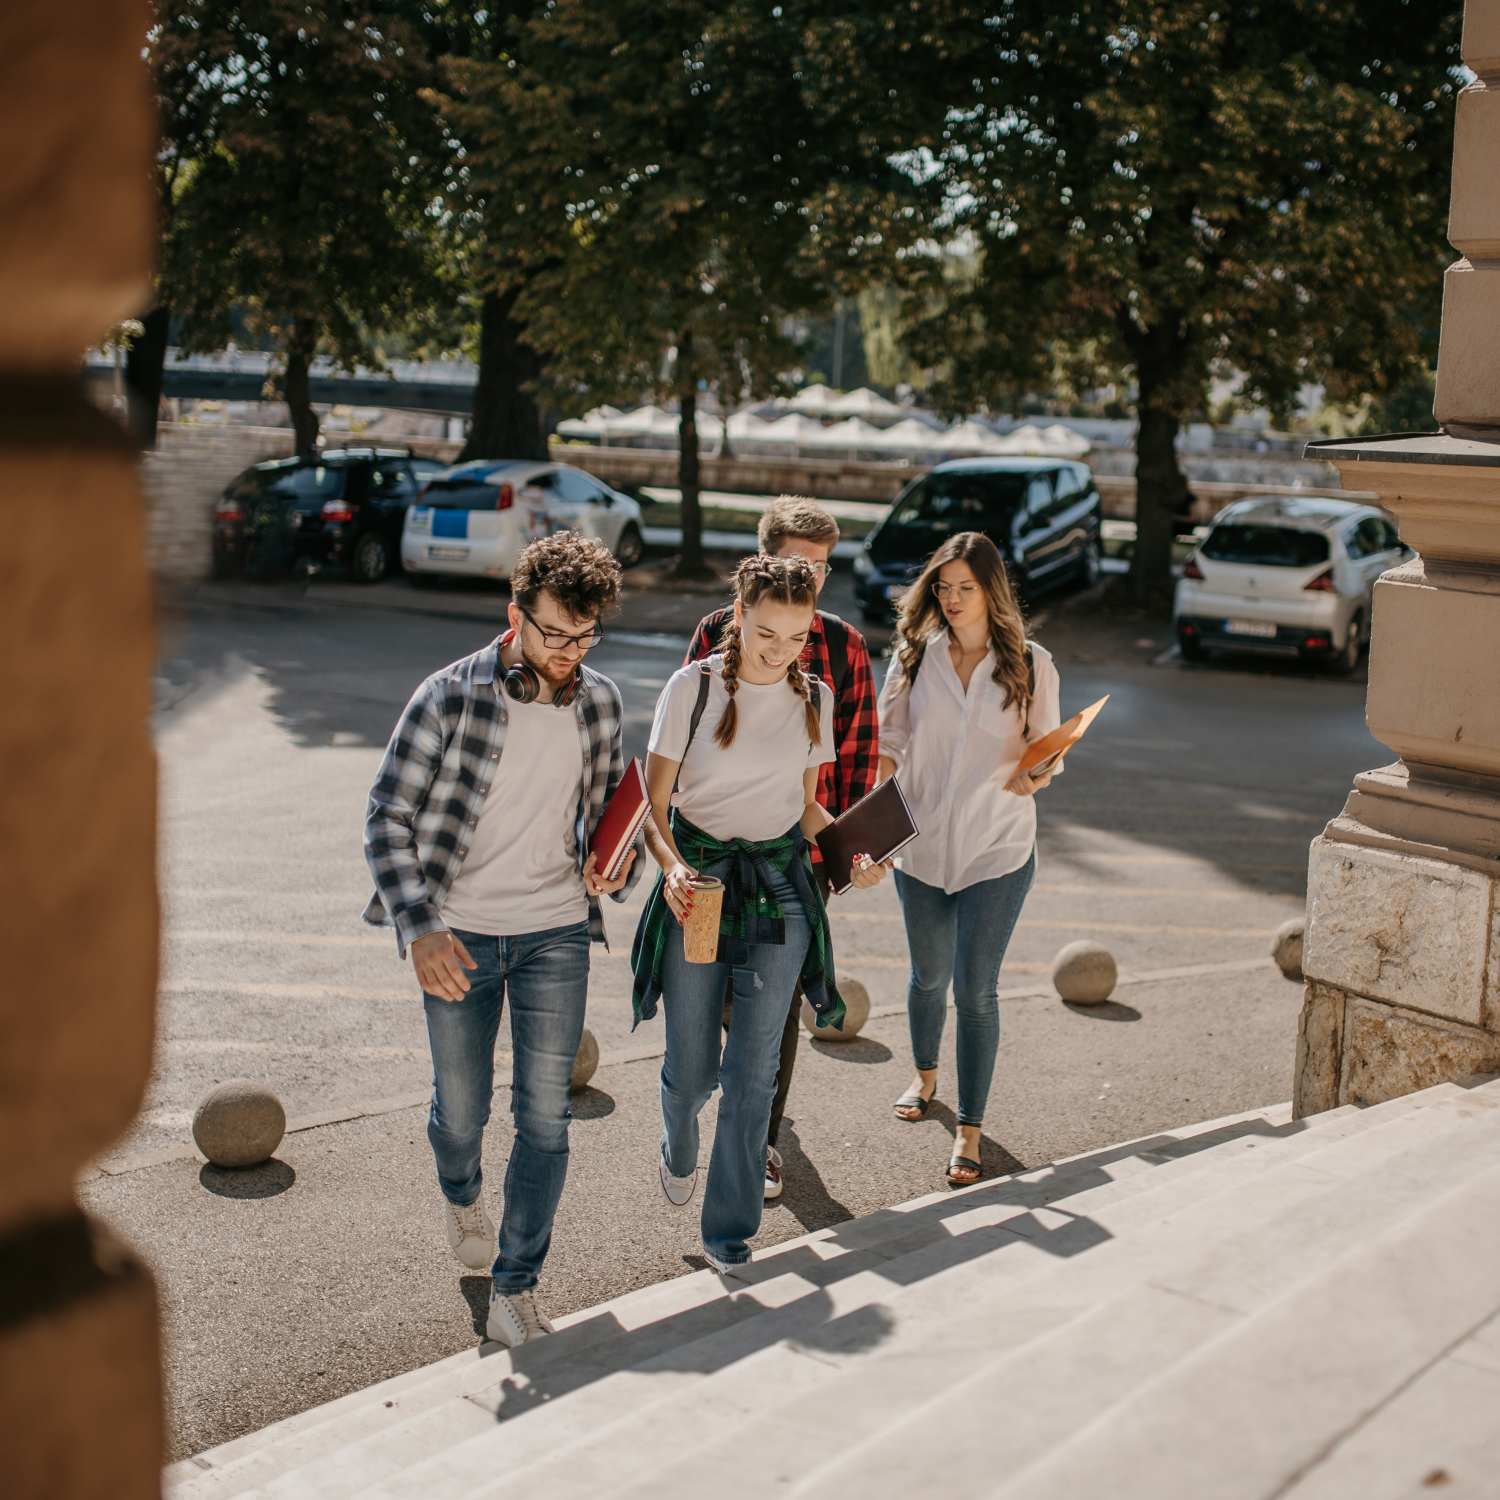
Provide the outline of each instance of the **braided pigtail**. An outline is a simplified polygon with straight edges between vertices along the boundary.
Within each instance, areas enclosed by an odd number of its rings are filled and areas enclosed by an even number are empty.
[[[714,738],[721,748],[727,748],[732,744],[737,726],[737,712],[736,693],[741,654],[741,633],[731,617],[720,640],[724,658],[722,676],[724,688],[728,698],[725,710],[715,730]]]
[[[801,665],[800,660],[794,659],[789,666],[787,672],[787,680],[793,691],[803,702],[807,732],[810,742],[815,745],[821,743],[821,721],[818,707],[813,699],[808,678]]]

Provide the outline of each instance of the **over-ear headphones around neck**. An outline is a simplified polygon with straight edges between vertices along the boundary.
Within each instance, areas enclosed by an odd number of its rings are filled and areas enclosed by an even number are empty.
[[[541,693],[541,680],[536,670],[523,660],[514,667],[505,667],[502,663],[501,674],[502,685],[507,696],[523,705],[538,701]],[[558,707],[570,707],[576,698],[580,680],[580,674],[576,669],[567,682],[555,689],[551,702]]]

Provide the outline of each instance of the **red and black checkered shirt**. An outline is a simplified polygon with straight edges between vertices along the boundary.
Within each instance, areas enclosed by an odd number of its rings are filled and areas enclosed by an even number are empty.
[[[861,632],[840,619],[838,623],[847,631],[849,667],[843,689],[836,697],[833,716],[836,759],[821,766],[817,790],[818,802],[836,818],[873,789],[878,771],[878,717],[869,652]],[[804,670],[833,685],[833,673],[822,611],[817,613],[801,660]],[[688,664],[719,651],[720,636],[731,611],[723,608],[704,618],[696,629],[684,662]]]

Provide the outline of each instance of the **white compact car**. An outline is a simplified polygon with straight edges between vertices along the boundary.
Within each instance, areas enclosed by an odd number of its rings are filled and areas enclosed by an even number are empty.
[[[1173,618],[1183,658],[1196,661],[1209,651],[1249,651],[1321,660],[1340,673],[1353,673],[1369,634],[1373,584],[1381,574],[1410,556],[1389,516],[1376,507],[1328,497],[1279,496],[1246,498],[1219,512],[1177,584]]]
[[[638,562],[644,552],[640,505],[578,469],[550,462],[482,459],[453,467],[431,479],[406,514],[401,548],[403,569],[415,579],[437,574],[508,578],[522,549],[531,541],[559,529],[574,530],[602,541],[625,567]]]

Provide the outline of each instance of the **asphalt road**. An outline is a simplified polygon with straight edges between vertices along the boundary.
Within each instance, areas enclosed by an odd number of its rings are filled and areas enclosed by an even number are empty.
[[[486,621],[292,604],[267,596],[272,608],[195,606],[165,641],[159,710],[165,932],[158,1068],[142,1120],[111,1159],[187,1145],[192,1108],[207,1088],[229,1076],[261,1080],[278,1090],[291,1117],[363,1108],[421,1092],[429,1078],[421,1009],[389,930],[368,929],[358,918],[369,889],[359,844],[365,795],[396,714],[426,672],[484,643]],[[1089,659],[1087,648],[1062,652],[1064,712],[1110,692],[1108,713],[1041,801],[1040,874],[1001,978],[1006,988],[1044,983],[1056,950],[1079,937],[1106,942],[1127,975],[1246,960],[1264,954],[1271,931],[1302,907],[1307,843],[1341,804],[1353,773],[1390,758],[1363,730],[1361,687],[1293,671],[1214,669]],[[837,902],[834,927],[844,970],[867,983],[877,1008],[904,1000],[904,939],[892,886]],[[596,652],[596,664],[619,683],[627,706],[627,753],[643,753],[655,695],[680,658],[678,637],[616,631]],[[613,951],[595,954],[589,1021],[607,1056],[656,1046],[659,1028],[630,1035],[628,947],[643,888],[632,902],[607,909]],[[1176,1065],[1170,1051],[1160,1058],[1160,1077],[1137,1080],[1144,1103]],[[1274,1061],[1290,1064],[1290,1035]]]
[[[396,715],[422,676],[490,639],[497,604],[482,590],[413,594],[397,584],[386,590],[201,589],[165,637],[158,690],[165,960],[156,1072],[137,1128],[88,1174],[81,1193],[156,1266],[166,1321],[172,1454],[189,1453],[465,1346],[483,1319],[484,1283],[457,1275],[440,1236],[422,1108],[429,1072],[420,1000],[388,930],[365,928],[361,823],[367,788]],[[1303,906],[1307,843],[1341,806],[1354,772],[1390,758],[1363,730],[1363,685],[1270,666],[1191,668],[1162,657],[1164,630],[1105,623],[1076,605],[1035,616],[1033,633],[1058,651],[1066,712],[1110,692],[1108,712],[1041,800],[1040,872],[1002,974],[1002,1045],[982,1154],[988,1171],[1004,1171],[1289,1097],[1300,988],[1281,979],[1266,956],[1271,932]],[[841,973],[866,982],[876,1010],[862,1037],[846,1046],[804,1041],[786,1129],[787,1196],[765,1216],[762,1244],[936,1190],[953,1125],[948,1091],[921,1126],[895,1123],[888,1108],[907,1083],[904,938],[890,885],[836,902],[833,920]],[[697,1265],[694,1224],[665,1213],[653,1186],[659,1020],[631,1035],[626,963],[639,898],[611,911],[612,953],[594,953],[589,1021],[604,1054],[592,1087],[577,1098],[573,1162],[543,1291],[549,1311],[562,1314]],[[628,752],[641,753],[658,687],[678,662],[686,624],[708,602],[647,588],[596,654],[626,696]],[[242,1175],[204,1168],[191,1152],[191,1111],[208,1087],[230,1077],[259,1079],[280,1094],[294,1125],[273,1164]],[[1064,1007],[1047,986],[1053,954],[1079,937],[1107,943],[1123,973],[1112,1004]],[[486,1161],[497,1184],[510,1129],[503,1056]],[[829,602],[847,614],[847,577],[834,578]],[[950,1026],[940,1078],[953,1078]]]

